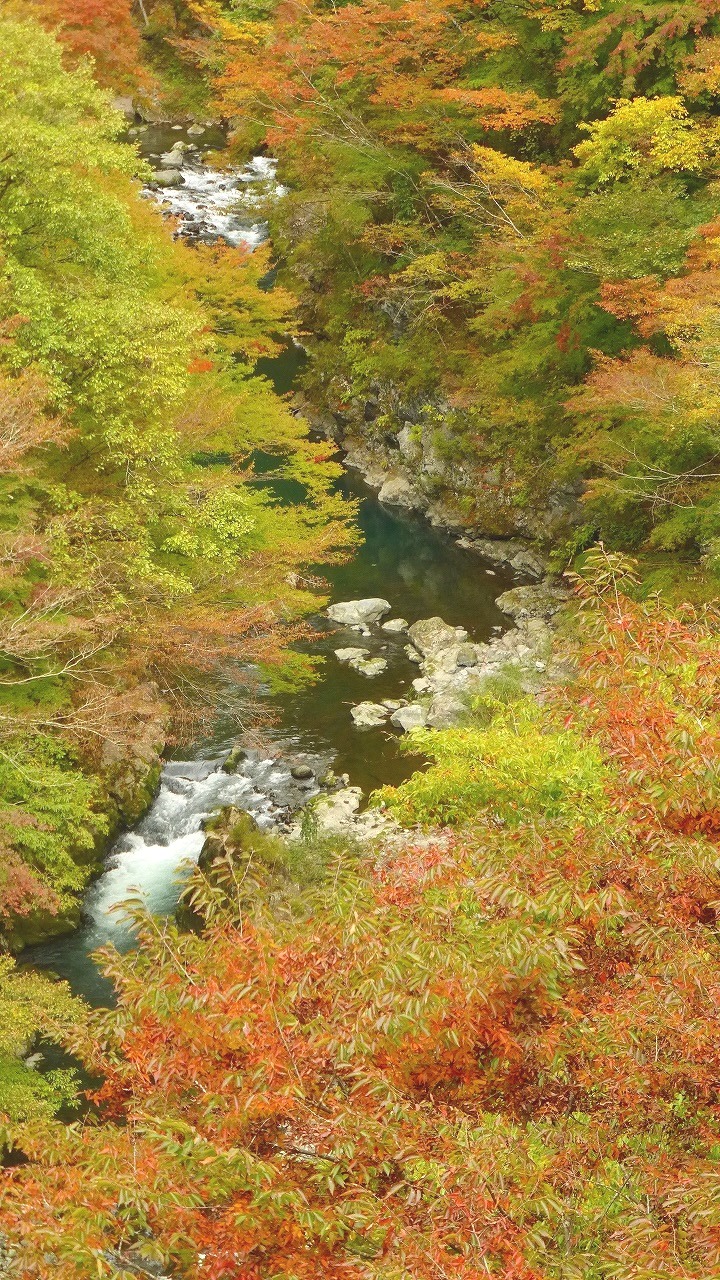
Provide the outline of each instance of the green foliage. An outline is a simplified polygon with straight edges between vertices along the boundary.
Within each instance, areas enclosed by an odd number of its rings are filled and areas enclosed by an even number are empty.
[[[83,775],[69,749],[60,741],[43,734],[30,742],[22,739],[6,743],[0,756],[0,795],[2,799],[3,835],[21,855],[24,861],[57,895],[61,905],[66,907],[74,901],[72,894],[84,888],[94,867],[94,853],[99,839],[107,829],[107,819],[102,812],[103,795],[98,780]]]
[[[62,1106],[72,1102],[77,1095],[78,1079],[73,1070],[54,1070],[43,1074],[25,1065],[20,1055],[29,1053],[39,1035],[58,1038],[71,1031],[76,1032],[84,1022],[86,1011],[81,1001],[71,996],[67,984],[52,981],[40,974],[16,969],[13,960],[6,956],[0,956],[0,1121],[14,1125],[54,1115]]]
[[[528,699],[506,706],[498,700],[495,715],[486,729],[460,728],[439,731],[415,730],[409,735],[408,750],[429,756],[433,763],[426,771],[418,772],[398,788],[383,789],[376,793],[377,800],[385,801],[403,825],[441,826],[459,824],[485,812],[489,820],[510,826],[566,816],[571,811],[582,813],[588,822],[601,823],[608,819],[606,792],[608,776],[598,749],[591,743],[582,744],[571,730],[550,729],[535,703]]]

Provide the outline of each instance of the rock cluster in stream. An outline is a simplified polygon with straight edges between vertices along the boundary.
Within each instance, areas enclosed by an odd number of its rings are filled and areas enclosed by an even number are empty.
[[[547,580],[540,583],[515,587],[498,597],[497,606],[515,621],[515,627],[486,643],[473,643],[464,628],[452,626],[439,617],[423,618],[410,625],[403,618],[382,625],[384,630],[407,634],[406,657],[418,667],[419,675],[412,682],[416,697],[412,702],[404,698],[362,702],[351,708],[351,717],[359,730],[388,726],[403,732],[420,727],[443,729],[459,723],[468,712],[473,697],[482,693],[490,677],[512,676],[523,690],[532,693],[565,674],[552,655],[552,620],[568,596],[565,587]],[[368,635],[391,608],[389,601],[372,599],[343,602],[332,606],[326,611],[330,620]],[[336,657],[369,677],[387,669],[384,660],[369,658],[369,650],[362,647],[346,647],[335,650]]]

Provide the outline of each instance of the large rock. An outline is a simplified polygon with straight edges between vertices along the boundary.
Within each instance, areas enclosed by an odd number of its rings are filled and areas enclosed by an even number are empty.
[[[485,646],[467,642],[453,644],[448,647],[435,651],[427,660],[428,673],[435,674],[443,672],[450,674],[454,672],[459,668],[467,668],[476,666],[484,655]]]
[[[457,630],[436,616],[418,621],[408,628],[408,635],[414,646],[425,658],[431,657],[443,650],[458,644]]]
[[[487,539],[462,537],[457,544],[476,553],[493,564],[511,567],[515,572],[540,579],[547,574],[547,563],[540,554],[518,539]]]
[[[368,598],[352,601],[342,602],[332,605],[327,610],[327,616],[333,621],[342,625],[355,626],[369,625],[376,622],[391,610],[391,605],[387,600],[380,598]]]
[[[507,591],[497,598],[497,607],[516,620],[527,619],[549,619],[560,610],[567,600],[569,593],[565,587],[544,582],[536,585],[520,586]]]
[[[382,704],[367,701],[356,705],[351,710],[352,719],[358,728],[368,728],[377,727],[385,723],[388,715],[388,709]]]
[[[184,159],[183,152],[178,149],[175,149],[162,155],[160,161],[162,168],[181,168],[184,163]]]
[[[403,458],[408,462],[414,465],[422,459],[422,445],[419,438],[419,428],[411,422],[406,422],[405,426],[399,431],[397,437],[399,450]]]
[[[383,657],[376,657],[374,658],[363,658],[354,660],[350,664],[353,668],[361,674],[369,678],[375,677],[381,674],[387,669],[388,663]]]
[[[427,715],[427,722],[429,726],[438,729],[443,729],[451,727],[458,723],[467,713],[467,706],[465,702],[451,693],[439,693],[433,700]]]
[[[112,105],[114,109],[122,113],[128,121],[133,122],[136,117],[135,106],[132,97],[128,96],[115,96],[112,101]]]
[[[359,647],[345,647],[334,650],[335,655],[340,662],[347,663],[352,663],[367,658],[370,652],[367,648]]]
[[[170,170],[166,172],[155,172],[151,180],[151,185],[162,188],[170,188],[184,185],[185,180],[182,174],[176,170]]]
[[[388,505],[397,506],[412,510],[418,509],[422,504],[422,500],[406,477],[399,475],[392,475],[387,477],[380,489],[378,495],[379,501]]]
[[[359,813],[363,793],[358,787],[346,787],[330,796],[323,796],[312,802],[312,817],[317,833],[324,836],[344,837],[363,842],[392,837],[400,830],[397,823],[380,808],[368,808]],[[302,824],[298,823],[290,832],[291,837],[299,838],[302,834]],[[407,832],[402,835],[407,840]]]
[[[416,728],[424,727],[428,719],[428,715],[426,709],[418,703],[415,703],[401,708],[394,712],[390,721],[393,726],[402,730],[407,731]]]

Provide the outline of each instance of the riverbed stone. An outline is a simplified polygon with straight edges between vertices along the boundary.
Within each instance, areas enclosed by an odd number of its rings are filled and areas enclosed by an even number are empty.
[[[412,645],[405,645],[404,651],[408,659],[412,662],[419,665],[423,660],[422,654]]]
[[[359,660],[366,658],[370,652],[367,648],[359,647],[347,647],[334,650],[335,655],[340,662],[345,663],[353,663]]]
[[[185,185],[185,180],[183,176],[179,171],[171,170],[164,172],[155,172],[151,181],[152,185],[163,188],[170,188]]]
[[[184,157],[182,151],[173,149],[172,151],[163,154],[160,159],[160,164],[165,168],[181,168],[184,163]]]
[[[359,728],[368,728],[377,727],[385,723],[388,716],[388,709],[382,704],[365,701],[351,708],[351,715],[355,724]]]
[[[565,587],[546,582],[536,584],[516,587],[499,596],[496,603],[499,609],[516,620],[533,619],[548,620],[561,609],[568,599],[569,592]]]
[[[401,633],[407,630],[409,624],[407,620],[403,618],[393,618],[381,624],[381,628],[385,631],[391,633]]]
[[[395,727],[405,732],[415,728],[423,727],[427,724],[428,718],[427,710],[419,703],[414,703],[399,709],[391,716],[390,723]]]
[[[383,616],[391,610],[390,602],[382,598],[366,598],[364,599],[342,602],[331,605],[327,610],[327,616],[333,621],[342,625],[357,626],[367,626],[378,621]]]
[[[456,628],[450,626],[441,618],[437,616],[420,620],[408,628],[408,634],[414,647],[425,658],[433,656],[443,649],[447,649],[457,644],[458,639]]]
[[[300,781],[308,781],[314,777],[314,771],[309,765],[303,764],[298,764],[300,765],[293,766],[290,771],[293,779]]]
[[[384,658],[378,657],[365,659],[366,658],[357,659],[351,662],[350,666],[361,674],[369,678],[373,678],[381,674],[387,669],[388,663]]]

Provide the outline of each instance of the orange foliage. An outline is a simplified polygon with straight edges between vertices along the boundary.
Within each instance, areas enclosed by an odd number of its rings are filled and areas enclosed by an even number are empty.
[[[22,1280],[39,1277],[49,1251],[59,1280],[90,1276],[99,1258],[130,1269],[150,1257],[179,1275],[205,1274],[213,1280],[410,1275],[416,1278],[549,1280],[563,1267],[701,1280],[720,1269],[720,1227],[711,1205],[720,1130],[717,936],[720,689],[716,614],[633,603],[610,573],[603,584],[588,589],[585,640],[577,683],[556,693],[546,711],[549,734],[564,724],[601,747],[608,767],[602,811],[550,818],[539,811],[518,827],[499,822],[491,801],[469,830],[359,861],[339,856],[298,917],[283,908],[277,849],[269,857],[261,836],[224,829],[225,855],[193,884],[192,903],[205,918],[206,934],[184,933],[137,915],[141,949],[130,957],[105,956],[120,997],[117,1012],[99,1013],[77,1047],[104,1082],[94,1098],[106,1121],[71,1129],[26,1128],[21,1141],[30,1162],[8,1174],[2,1223],[18,1246]]]
[[[19,4],[11,0],[7,7],[14,15],[34,19],[50,30],[55,31],[62,44],[66,46],[71,66],[86,56],[93,58],[95,75],[100,84],[117,92],[131,93],[148,81],[142,66],[140,32],[133,19],[134,0],[24,0]]]

